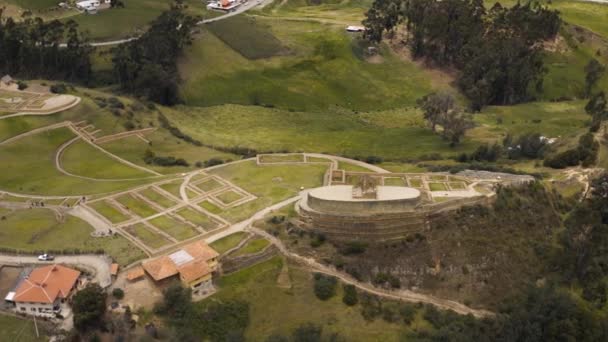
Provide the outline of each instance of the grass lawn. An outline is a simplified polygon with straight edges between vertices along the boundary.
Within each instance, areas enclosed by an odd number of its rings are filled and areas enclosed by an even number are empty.
[[[250,241],[244,246],[235,253],[234,252],[234,256],[246,255],[247,254],[252,254],[260,252],[263,250],[270,244],[268,240],[261,238],[257,239],[254,239]]]
[[[420,188],[423,186],[422,181],[419,179],[417,179],[409,178],[409,184],[411,187]]]
[[[159,229],[164,231],[178,240],[185,240],[189,238],[193,237],[200,234],[190,226],[168,216],[162,216],[149,221],[153,225]]]
[[[103,249],[119,263],[125,265],[144,257],[143,253],[119,235],[113,237],[95,238],[91,237],[92,228],[84,221],[78,218],[66,215],[64,222],[58,222],[52,210],[42,209],[28,209],[15,211],[4,215],[6,219],[0,221],[0,246],[4,247],[30,251],[76,249],[92,251]]]
[[[605,19],[608,18],[608,4],[603,4],[584,1],[560,0],[552,0],[551,7],[559,10],[562,18],[566,21],[586,28],[596,33],[605,37],[608,37],[608,21]]]
[[[198,203],[198,206],[204,209],[213,214],[220,214],[224,211],[222,209],[213,203],[207,200],[205,200],[203,201]]]
[[[247,234],[243,232],[239,232],[232,234],[214,242],[210,244],[211,247],[221,254],[237,246],[240,242]]]
[[[209,192],[213,190],[217,189],[223,186],[223,184],[212,178],[198,184],[196,184],[196,187],[205,192]]]
[[[41,333],[41,337],[36,337],[36,332],[33,320],[29,319],[17,318],[12,316],[1,314],[0,317],[0,331],[5,341],[25,341],[29,342],[38,341],[47,341],[46,335],[43,330]],[[40,330],[43,327],[39,326]]]
[[[176,205],[177,203],[165,196],[159,193],[152,188],[147,188],[144,190],[139,192],[139,194],[149,199],[165,208],[169,208]]]
[[[125,206],[129,210],[135,214],[143,218],[157,214],[157,211],[146,203],[140,200],[135,198],[128,194],[116,198],[116,201],[120,203]]]
[[[447,184],[449,185],[449,187],[453,190],[463,190],[467,188],[463,182],[451,182]]]
[[[237,222],[246,218],[266,207],[296,195],[300,191],[300,187],[311,188],[322,185],[323,175],[326,169],[326,165],[275,165],[257,166],[254,160],[215,169],[210,172],[230,181],[247,191],[257,196],[257,199],[224,211],[220,215],[232,222]]]
[[[215,196],[215,197],[223,203],[227,205],[236,201],[244,197],[240,194],[232,190],[230,190],[220,194]]]
[[[428,184],[431,191],[446,191],[448,190],[446,186],[442,183],[433,183],[429,182]]]
[[[107,179],[124,179],[147,178],[155,177],[154,175],[121,163],[100,151],[82,140],[79,140],[67,147],[62,156],[60,161],[63,168],[68,172],[76,175],[94,178]]]
[[[102,215],[109,220],[114,224],[126,221],[131,218],[124,214],[113,206],[108,203],[104,201],[98,201],[93,203],[88,203],[87,205]]]
[[[212,230],[218,227],[218,223],[217,222],[205,215],[199,212],[189,208],[185,208],[178,211],[177,210],[177,214],[181,216],[187,220],[199,226],[200,226],[206,230]]]
[[[152,248],[157,249],[171,242],[161,235],[160,235],[148,228],[142,224],[139,224],[125,228],[126,231],[142,241],[144,243]]]
[[[263,341],[272,334],[280,334],[289,337],[294,329],[308,321],[322,326],[324,336],[328,336],[332,333],[338,333],[348,341],[402,341],[409,328],[401,323],[388,323],[380,319],[370,322],[364,320],[360,312],[360,306],[348,307],[342,303],[342,289],[339,283],[336,296],[326,301],[318,300],[313,292],[313,281],[310,273],[295,266],[289,265],[289,275],[292,285],[289,289],[278,287],[277,278],[282,268],[283,259],[277,257],[268,261],[223,277],[219,281],[219,292],[211,299],[201,302],[203,306],[207,301],[218,300],[240,299],[250,303],[250,323],[244,334],[247,340]],[[427,326],[418,316],[412,326]]]
[[[24,9],[35,10],[41,10],[50,8],[55,6],[59,3],[55,0],[6,0],[7,2],[18,6]]]
[[[0,174],[0,189],[26,194],[53,195],[78,195],[102,193],[127,189],[151,180],[117,181],[111,181],[97,182],[64,175],[55,168],[55,152],[60,145],[74,137],[73,133],[66,128],[61,128],[26,137],[0,147],[0,158],[3,164],[3,170]]]

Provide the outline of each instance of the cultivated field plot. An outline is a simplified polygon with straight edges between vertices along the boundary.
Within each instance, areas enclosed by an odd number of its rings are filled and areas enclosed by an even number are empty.
[[[153,202],[158,205],[166,209],[177,205],[177,202],[172,198],[161,192],[157,190],[153,187],[149,187],[145,189],[137,192],[138,195],[145,198],[149,201]]]
[[[196,180],[188,185],[188,188],[196,197],[190,197],[200,208],[213,214],[219,214],[224,210],[231,208],[256,199],[254,195],[216,175],[205,175],[204,177],[192,178]]]
[[[116,224],[126,221],[133,218],[122,211],[116,207],[118,206],[112,205],[110,202],[103,200],[100,201],[93,202],[91,203],[87,203],[87,206],[91,208],[109,220],[111,223]]]
[[[148,226],[140,223],[135,225],[129,226],[124,229],[128,234],[135,238],[140,240],[146,245],[153,249],[157,249],[170,244],[174,241],[167,239],[164,235],[157,232]]]
[[[206,231],[210,231],[219,228],[225,224],[225,223],[212,217],[188,207],[174,212],[174,216],[180,217],[196,225]]]
[[[158,214],[158,211],[151,205],[144,200],[136,197],[132,194],[126,194],[115,198],[116,202],[120,203],[125,209],[138,216],[143,218]]]

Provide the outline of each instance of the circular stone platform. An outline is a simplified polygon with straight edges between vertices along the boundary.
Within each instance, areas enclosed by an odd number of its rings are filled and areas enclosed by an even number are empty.
[[[353,197],[353,185],[336,185],[317,188],[310,191],[303,205],[317,212],[322,213],[352,216],[361,216],[388,213],[397,213],[411,211],[419,204],[421,194],[419,190],[413,188],[396,186],[377,186],[375,198],[357,198]]]

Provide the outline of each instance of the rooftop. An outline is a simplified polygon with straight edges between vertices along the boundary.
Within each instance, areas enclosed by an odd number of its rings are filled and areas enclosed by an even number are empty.
[[[195,280],[211,272],[206,262],[220,256],[217,252],[210,247],[203,241],[196,241],[185,246],[176,252],[143,263],[142,265],[148,274],[157,281],[173,276],[179,273],[185,279]],[[207,273],[202,274],[203,271]]]
[[[81,273],[79,271],[60,265],[50,265],[34,269],[30,274],[28,278],[23,281],[16,290],[13,300],[19,302],[54,303],[57,298],[63,298],[67,297],[70,291],[76,282]]]

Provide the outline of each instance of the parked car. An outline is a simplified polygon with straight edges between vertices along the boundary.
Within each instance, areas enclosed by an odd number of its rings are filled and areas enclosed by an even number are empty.
[[[39,255],[38,258],[39,261],[50,261],[54,260],[55,257],[51,255],[44,253],[46,254]]]

